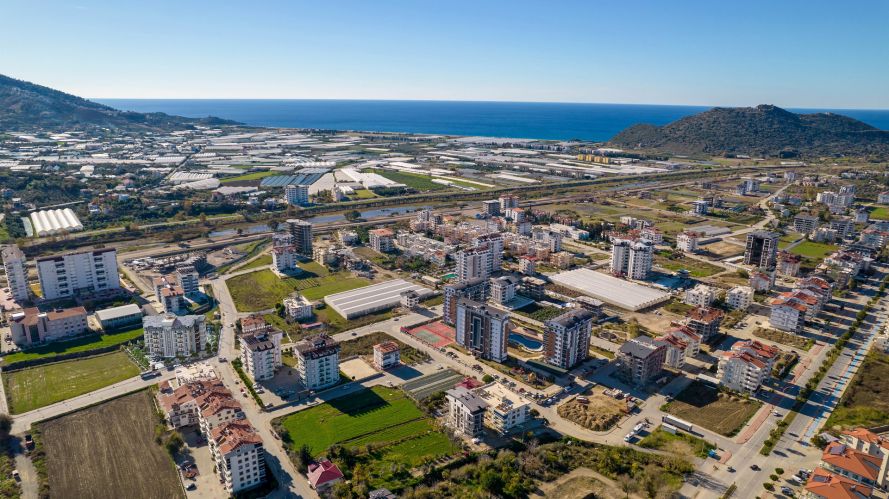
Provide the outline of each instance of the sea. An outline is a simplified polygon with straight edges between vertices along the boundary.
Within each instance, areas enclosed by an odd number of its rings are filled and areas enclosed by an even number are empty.
[[[595,141],[607,140],[626,127],[639,123],[662,125],[711,108],[704,106],[568,103],[453,101],[350,100],[156,99],[93,99],[118,109],[140,112],[160,112],[194,118],[213,116],[234,120],[251,126],[270,127],[374,131],[559,140],[577,139]],[[795,109],[789,110],[800,113],[831,112],[847,115],[884,130],[889,130],[889,110]]]

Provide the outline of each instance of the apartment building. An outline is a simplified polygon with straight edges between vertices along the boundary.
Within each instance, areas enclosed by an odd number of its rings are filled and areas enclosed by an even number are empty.
[[[493,232],[475,237],[471,242],[472,248],[489,248],[490,256],[486,262],[489,267],[486,274],[491,275],[500,271],[502,267],[502,257],[504,249],[504,242],[503,235],[499,232]],[[561,237],[559,234],[559,242],[561,242]]]
[[[284,191],[285,200],[288,205],[297,206],[304,206],[309,204],[309,185],[303,185],[289,184],[285,186]]]
[[[490,300],[495,304],[500,305],[504,305],[515,299],[518,282],[518,279],[512,276],[504,276],[496,278],[490,278]]]
[[[238,420],[224,423],[212,429],[208,436],[208,443],[210,451],[216,465],[216,470],[227,491],[235,493],[257,487],[265,481],[266,475],[265,452],[262,439],[254,427],[244,420]]]
[[[841,441],[836,441],[828,444],[823,450],[820,467],[826,471],[852,481],[865,487],[884,489],[887,483],[886,455],[873,455],[859,450]]]
[[[777,262],[777,272],[783,275],[792,277],[799,274],[801,263],[801,257],[798,255],[784,251],[779,253]]]
[[[595,316],[592,312],[581,308],[576,308],[545,322],[544,337],[544,360],[549,364],[562,369],[569,370],[588,358],[589,353],[591,329]]]
[[[708,342],[719,334],[721,322],[725,315],[723,311],[712,307],[696,307],[688,312],[683,324],[691,329],[696,334],[700,336],[702,342]]]
[[[733,310],[747,310],[754,300],[754,290],[748,286],[736,286],[728,291],[726,294],[726,305]]]
[[[201,355],[206,352],[207,342],[205,318],[203,315],[191,315],[177,316],[170,314],[143,317],[144,340],[147,355],[154,359],[184,357],[189,357],[193,355]]]
[[[807,319],[810,307],[817,307],[818,299],[806,293],[798,292],[787,292],[781,294],[776,298],[771,301],[770,324],[773,327],[782,331],[797,333],[801,332]]]
[[[770,270],[774,269],[776,262],[780,234],[774,232],[758,230],[747,234],[746,245],[743,262],[747,265],[751,265]]]
[[[869,487],[864,486],[857,482],[837,474],[832,473],[818,466],[813,472],[806,483],[804,487],[805,492],[803,496],[807,499],[866,499],[873,496],[873,489]]]
[[[612,249],[611,270],[612,274],[627,277],[631,279],[642,280],[646,279],[651,269],[653,260],[653,246],[651,242],[644,240],[635,240],[621,239],[616,237],[612,239]]]
[[[699,246],[700,234],[696,232],[686,231],[676,235],[676,246],[678,250],[688,253],[693,253],[697,251]]]
[[[839,238],[844,239],[849,239],[853,237],[855,233],[855,226],[853,220],[847,217],[830,219],[829,228],[835,230]]]
[[[619,349],[616,357],[618,374],[629,382],[639,385],[643,385],[655,380],[661,373],[666,360],[667,346],[646,336],[639,336],[624,343]]]
[[[380,370],[386,370],[400,366],[400,348],[397,342],[391,341],[386,341],[373,346],[373,363],[376,368]]]
[[[284,231],[293,237],[293,244],[298,254],[310,257],[312,256],[312,223],[298,219],[289,219],[284,222]]]
[[[298,342],[294,347],[298,362],[298,372],[300,381],[306,390],[321,390],[336,385],[339,381],[339,358],[340,344],[325,334],[319,334]]]
[[[519,273],[526,275],[534,275],[536,272],[536,264],[537,258],[532,256],[525,255],[519,258]]]
[[[808,235],[819,227],[820,221],[818,217],[802,214],[794,216],[793,226],[795,232]]]
[[[275,329],[270,332],[264,332],[249,334],[243,334],[239,337],[241,348],[241,359],[244,371],[256,382],[273,378],[278,368],[282,366],[281,344],[283,332]]]
[[[397,234],[396,241],[396,245],[406,256],[415,256],[440,266],[446,265],[448,258],[456,252],[456,247],[420,234],[416,234],[405,231],[402,231]]]
[[[775,282],[775,272],[773,271],[766,272],[755,270],[750,272],[749,285],[756,292],[767,292],[771,290]]]
[[[395,245],[394,232],[390,229],[384,227],[368,231],[369,239],[369,245],[376,251],[382,253],[388,253],[394,251]]]
[[[489,405],[483,400],[465,387],[459,386],[445,391],[448,408],[446,423],[455,433],[473,437],[479,436],[483,433],[485,413]]]
[[[193,265],[180,265],[176,267],[174,275],[175,275],[179,285],[187,296],[192,294],[200,293],[199,274]]]
[[[730,350],[722,354],[718,363],[717,376],[720,380],[720,384],[733,391],[744,393],[753,393],[771,376],[771,370],[780,352],[776,347],[767,345],[755,340],[746,340],[735,343]]]
[[[480,246],[458,251],[455,256],[456,262],[456,273],[460,282],[464,282],[476,279],[486,279],[490,277],[493,266],[493,249],[489,246]]]
[[[488,360],[503,362],[507,356],[509,314],[504,310],[465,298],[457,300],[456,324],[456,342],[468,350],[475,356]]]
[[[286,314],[291,318],[298,321],[312,318],[314,314],[312,302],[297,293],[295,295],[288,297],[283,300],[283,304]]]
[[[65,309],[57,309],[45,312],[41,312],[38,308],[27,308],[19,312],[12,313],[8,316],[11,336],[14,344],[19,347],[29,347],[44,343],[68,339],[85,333],[88,328],[87,313],[84,307],[79,306]]]
[[[443,322],[452,326],[456,324],[457,312],[457,303],[460,298],[465,298],[479,302],[483,302],[487,300],[490,294],[490,284],[487,279],[477,278],[464,281],[459,283],[446,285],[444,289]]]
[[[699,284],[694,287],[686,290],[685,294],[684,303],[698,307],[708,307],[716,298],[716,290],[709,286],[703,284]]]
[[[178,314],[187,312],[187,303],[185,299],[185,292],[178,282],[178,278],[174,275],[167,275],[153,278],[153,285],[156,299],[161,305],[165,313],[172,314]]]
[[[0,245],[0,253],[6,278],[6,285],[10,290],[10,294],[15,301],[20,303],[28,301],[30,293],[27,279],[26,262],[26,258],[23,252],[15,245]]]
[[[116,290],[120,288],[120,283],[115,248],[104,248],[90,251],[71,253],[37,259],[36,263],[42,294],[45,299],[50,300],[73,296],[78,293],[87,292],[94,293],[111,290]]]
[[[505,434],[519,425],[523,424],[530,419],[530,403],[522,397],[508,389],[500,383],[494,382],[475,389],[475,393],[487,406],[484,415],[484,421],[486,425],[501,434]]]

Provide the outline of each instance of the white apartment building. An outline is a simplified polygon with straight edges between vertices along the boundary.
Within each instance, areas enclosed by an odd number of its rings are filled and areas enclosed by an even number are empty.
[[[569,311],[545,322],[544,334],[544,361],[559,368],[568,370],[587,359],[589,350],[592,324],[595,316],[591,311],[580,308]]]
[[[281,348],[282,332],[277,330],[268,332],[240,335],[241,359],[244,370],[255,382],[266,380],[273,378],[278,368],[282,365]]]
[[[488,305],[464,298],[460,298],[457,302],[456,319],[456,342],[467,349],[475,356],[488,360],[503,362],[507,356],[509,314],[505,311]]]
[[[504,305],[515,299],[518,280],[510,275],[497,278],[490,279],[491,301],[494,303],[500,305]]]
[[[651,269],[653,260],[653,246],[651,242],[644,240],[633,241],[624,239],[614,238],[612,242],[612,249],[611,272],[616,275],[625,276],[631,279],[642,280],[646,279]]]
[[[170,314],[147,316],[143,318],[143,324],[146,353],[151,358],[157,359],[162,358],[188,357],[192,355],[205,353],[207,344],[205,317],[201,315],[191,315],[177,316]]]
[[[687,290],[686,289],[684,301],[687,304],[698,307],[708,307],[716,298],[716,290],[709,286],[703,284],[699,284],[692,288]]]
[[[492,268],[493,254],[491,247],[485,246],[471,248],[457,252],[455,256],[457,264],[456,269],[457,276],[460,282],[464,282],[475,279],[486,279],[490,277]]]
[[[494,382],[478,388],[475,392],[478,396],[487,406],[484,417],[484,421],[489,427],[502,434],[508,433],[511,429],[528,421],[530,416],[530,403],[498,382]]]
[[[298,362],[298,372],[300,381],[306,390],[320,390],[336,385],[339,381],[339,354],[340,344],[325,334],[320,334],[308,338],[298,343],[294,347]]]
[[[698,249],[698,244],[700,237],[699,233],[686,231],[676,235],[676,246],[678,250],[688,253],[695,253]]]
[[[536,272],[536,258],[529,256],[523,256],[519,258],[519,272],[525,275],[534,275]]]
[[[383,253],[387,253],[393,251],[395,247],[394,242],[394,233],[391,229],[385,228],[380,228],[369,231],[369,243],[372,248],[378,252]]]
[[[288,316],[295,320],[309,319],[314,315],[312,303],[304,297],[298,294],[283,299],[283,305]]]
[[[239,420],[225,423],[213,429],[208,436],[208,444],[219,475],[227,491],[234,493],[253,488],[264,482],[266,478],[265,455],[262,438],[254,428],[245,420]]]
[[[380,370],[385,370],[396,367],[400,365],[400,348],[397,342],[391,341],[386,341],[373,346],[373,363],[376,368]]]
[[[485,401],[464,387],[460,386],[445,391],[448,404],[448,414],[446,423],[455,433],[473,437],[481,435],[483,431],[486,410],[488,405]]]
[[[43,343],[67,339],[85,333],[88,327],[86,310],[81,306],[71,308],[54,310],[42,313],[38,308],[27,308],[22,311],[9,314],[10,333],[16,346],[27,347]]]
[[[754,297],[754,290],[748,286],[736,286],[728,291],[726,294],[726,305],[733,310],[746,310],[753,303]]]
[[[26,258],[23,252],[15,245],[2,245],[0,248],[0,253],[6,278],[6,285],[10,290],[12,298],[17,302],[26,302],[29,298],[29,288],[27,279],[26,264]]]
[[[743,393],[753,393],[771,376],[771,370],[778,355],[779,351],[776,347],[766,345],[754,340],[747,340],[735,343],[730,351],[723,353],[719,360],[717,375],[721,384],[731,390]]]
[[[289,245],[273,247],[271,251],[273,268],[282,273],[291,272],[299,268],[298,265],[298,255],[295,246]]]
[[[486,263],[489,267],[487,271],[489,275],[500,271],[502,267],[502,257],[504,249],[504,242],[503,235],[499,231],[476,237],[472,241],[472,247],[477,248],[485,247],[489,248],[490,256]],[[558,240],[561,241],[561,235]]]
[[[303,206],[309,203],[309,185],[300,185],[290,184],[285,186],[284,190],[285,198],[287,204],[297,206]]]
[[[194,266],[190,265],[177,266],[175,273],[179,285],[187,296],[189,295],[200,292],[199,275]]]
[[[116,250],[112,248],[105,248],[92,251],[80,252],[41,258],[37,260],[37,270],[43,297],[48,300],[72,296],[76,293],[82,291],[98,292],[119,289],[120,285],[116,255]]]

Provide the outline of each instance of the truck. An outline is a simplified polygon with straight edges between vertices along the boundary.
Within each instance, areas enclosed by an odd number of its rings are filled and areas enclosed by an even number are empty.
[[[673,426],[680,429],[690,432],[694,432],[694,426],[693,424],[673,416],[665,415],[662,418],[662,422]]]

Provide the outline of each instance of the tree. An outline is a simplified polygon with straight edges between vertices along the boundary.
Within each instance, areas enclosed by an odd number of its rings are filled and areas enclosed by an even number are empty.
[[[171,456],[176,454],[180,450],[184,444],[184,442],[181,436],[178,431],[173,431],[167,438],[165,443],[165,447],[168,452]]]
[[[306,473],[308,467],[313,461],[313,459],[310,448],[307,444],[303,444],[299,449],[297,455],[297,466],[298,470],[302,473]]]
[[[482,379],[483,382],[486,383],[490,383],[494,381],[494,377],[489,374],[485,374]]]
[[[628,339],[632,339],[638,337],[640,333],[639,328],[639,322],[634,318],[627,321],[627,331],[626,329]]]
[[[0,439],[6,438],[11,430],[13,422],[12,417],[8,414],[0,414]]]

